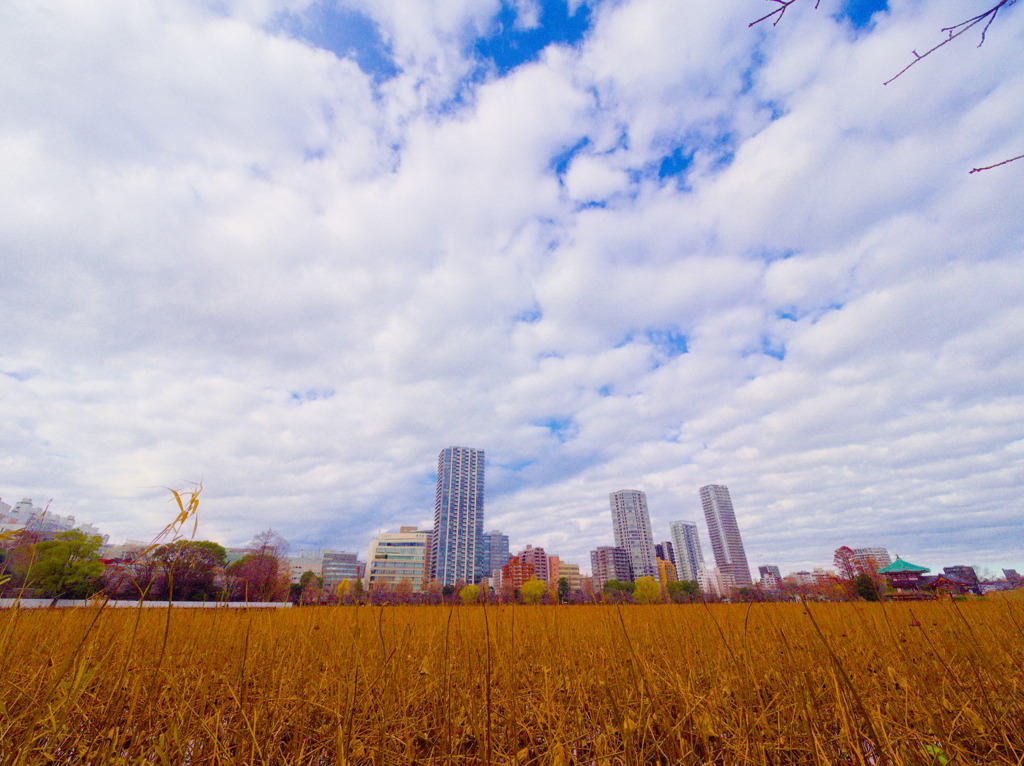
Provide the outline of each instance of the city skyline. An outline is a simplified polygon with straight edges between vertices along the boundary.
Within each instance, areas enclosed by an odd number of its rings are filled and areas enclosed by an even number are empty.
[[[822,541],[916,553],[917,560],[1024,569],[1021,513],[1024,352],[1018,341],[1024,278],[1018,198],[1023,161],[973,174],[969,170],[1017,155],[1024,144],[1024,76],[1012,55],[1024,40],[1024,12],[1001,12],[982,47],[972,30],[883,85],[959,20],[954,5],[915,0],[792,4],[781,23],[750,26],[763,2],[686,4],[665,0],[369,3],[355,0],[182,3],[11,0],[1,12],[0,270],[5,310],[0,313],[0,490],[9,505],[27,496],[58,514],[91,522],[115,540],[156,535],[175,514],[168,488],[202,482],[201,534],[234,546],[270,526],[301,547],[367,547],[378,530],[433,526],[434,456],[444,444],[487,447],[487,526],[510,534],[514,551],[528,542],[582,563],[607,537],[607,496],[625,486],[645,490],[656,540],[673,520],[701,518],[693,494],[708,482],[730,486],[749,562],[807,569],[822,563]]]
[[[670,540],[653,546],[655,552],[664,545],[675,552],[671,560],[681,579],[697,580],[703,587],[711,584],[709,578],[714,571],[706,567],[698,523],[691,521],[673,521],[668,523]],[[19,528],[31,517],[34,521],[32,528],[42,531],[71,529],[74,525],[87,533],[110,537],[91,524],[77,522],[73,516],[66,517],[32,505],[32,498],[24,498],[13,506],[0,499],[0,531]],[[480,555],[482,577],[486,577],[488,567],[508,559],[510,536],[496,530],[483,533]],[[877,568],[892,561],[887,547],[870,546],[851,548],[858,567],[870,565]],[[833,549],[825,547],[819,557],[809,562],[787,565],[791,574],[806,574],[824,571],[832,566]],[[429,534],[431,530],[424,531],[414,526],[400,525],[399,531],[389,533],[382,530],[369,541],[368,562],[372,562],[376,542],[393,537],[406,538],[408,533]],[[322,541],[309,549],[320,555],[328,552],[353,558],[366,549],[356,545],[340,543],[336,552]],[[147,544],[138,538],[126,538],[123,543],[107,542],[114,548],[134,549]],[[709,485],[698,490],[698,497],[702,498],[705,490],[722,489],[727,502],[731,508],[731,497],[727,487]],[[765,558],[770,561],[787,561],[785,551],[777,551]],[[767,569],[778,571],[779,565],[755,562],[760,574]],[[632,561],[628,551],[622,547],[622,552],[629,561],[630,576],[642,576],[633,574]],[[584,564],[593,559],[592,550],[579,557]],[[245,546],[225,545],[229,552],[246,550]],[[622,492],[645,495],[644,491],[626,490],[610,494],[609,499]],[[441,467],[447,450],[441,450],[437,466]],[[970,564],[980,569],[994,572],[992,568],[977,564]],[[710,540],[710,531],[705,518],[705,537]],[[835,541],[836,547],[846,546],[849,541]],[[615,547],[601,544],[597,548],[610,550]],[[535,547],[530,543],[520,544],[527,550]],[[961,557],[957,561],[967,561],[973,557]],[[5,517],[15,523],[3,524]],[[553,559],[566,558],[551,553]],[[437,480],[438,485],[442,474],[439,470]],[[483,454],[485,450],[469,450]],[[996,565],[995,570],[1008,568]],[[466,448],[447,448],[459,451]],[[566,562],[573,566],[580,566],[573,562]],[[649,512],[644,496],[644,507]],[[357,553],[345,553],[352,549]],[[614,528],[611,537],[615,537]]]
[[[413,594],[426,588],[431,579],[430,555],[431,531],[402,525],[396,533],[380,533],[371,541],[366,563],[358,561],[358,552],[318,548],[287,556],[292,582],[297,584],[304,572],[323,573],[324,583],[333,587],[343,580],[359,579],[368,588],[380,585],[392,589],[407,581]],[[515,588],[534,577],[551,586],[564,574],[579,589],[582,566],[529,544],[515,556],[508,556],[508,536],[492,529],[482,536],[483,575],[495,589]],[[654,545],[659,580],[664,584],[672,579],[695,581],[700,587],[720,593],[735,585],[735,578],[717,567],[707,568],[703,563],[696,522],[675,520],[669,524],[673,540]],[[0,532],[24,528],[50,535],[74,528],[106,539],[99,529],[36,507],[28,497],[12,507],[0,500]],[[637,579],[628,550],[614,546],[600,546],[588,554],[596,581]],[[892,561],[888,548],[881,547],[850,548],[843,545],[861,570],[878,570]],[[827,563],[790,571],[785,578],[796,583],[816,584],[836,575]],[[105,543],[101,559],[124,559],[151,546],[143,541],[127,541],[121,544]],[[942,570],[963,579],[969,570],[975,582],[980,576],[998,580],[998,574],[985,567],[967,564],[943,564]],[[754,584],[773,590],[783,581],[778,564],[761,564]],[[238,561],[250,551],[250,547],[225,547],[227,562]],[[715,490],[728,501],[728,487],[705,486],[698,495],[711,495]],[[1000,567],[1006,579],[1018,577],[1013,567]],[[676,543],[682,554],[673,555]],[[842,551],[834,550],[834,559]],[[493,570],[487,574],[487,562]]]

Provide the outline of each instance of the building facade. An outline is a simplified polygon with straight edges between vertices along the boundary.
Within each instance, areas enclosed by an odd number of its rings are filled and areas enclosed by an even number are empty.
[[[782,583],[782,577],[779,567],[775,565],[766,565],[758,567],[760,579],[760,583],[763,588],[767,590],[778,590]]]
[[[698,490],[711,542],[717,568],[724,587],[749,587],[753,584],[750,571],[728,488],[721,485],[706,485]]]
[[[658,579],[662,587],[667,587],[669,582],[674,582],[678,580],[674,563],[669,560],[659,558],[657,562],[658,568]]]
[[[322,556],[322,569],[320,574],[323,579],[325,587],[335,587],[345,580],[351,583],[363,579],[365,570],[365,562],[360,561],[356,553],[340,551],[324,550]]]
[[[612,580],[623,582],[628,582],[634,579],[630,555],[624,548],[613,546],[602,546],[591,552],[593,586],[596,592],[600,593],[606,583]]]
[[[543,548],[527,545],[525,549],[521,551],[517,554],[519,559],[531,566],[535,577],[546,584],[550,584],[549,575],[549,560]]]
[[[721,572],[718,567],[706,568],[703,574],[703,578],[700,584],[701,591],[720,597],[729,595],[729,591],[732,586],[731,580],[724,580]]]
[[[879,547],[868,547],[866,548],[857,548],[853,550],[854,560],[859,570],[865,572],[875,572],[892,564],[892,560],[887,549]]]
[[[582,586],[582,578],[579,565],[560,562],[559,567],[559,580],[565,578],[568,582],[570,592],[575,592],[580,590]]]
[[[510,555],[509,546],[509,537],[496,530],[487,532],[483,536],[484,550],[484,565],[486,577],[496,577],[500,576],[501,567],[507,563]]]
[[[945,566],[942,571],[945,575],[953,577],[972,586],[978,586],[979,580],[977,573],[974,567],[966,565]]]
[[[655,544],[655,555],[657,559],[668,561],[674,563],[675,561],[674,546],[671,541],[663,541],[663,542]]]
[[[522,585],[536,576],[532,564],[523,560],[518,556],[511,556],[501,569],[499,588],[504,591],[512,592],[521,589]]]
[[[92,524],[78,522],[74,515],[60,515],[48,510],[49,506],[42,508],[34,507],[32,498],[24,498],[13,506],[0,502],[0,531],[11,531],[24,530],[42,535],[44,539],[77,529],[89,536],[99,536],[103,544],[107,543],[108,537]]]
[[[610,500],[615,546],[623,549],[628,553],[634,579],[644,576],[657,577],[657,566],[646,496],[643,491],[633,490],[621,490],[610,494]]]
[[[460,447],[448,447],[440,452],[438,459],[434,522],[430,558],[431,578],[444,586],[476,582],[485,576],[483,532],[484,510],[484,473],[485,455],[483,450]]]
[[[298,555],[287,557],[286,561],[289,569],[289,580],[291,584],[297,584],[300,582],[302,575],[309,571],[318,577],[322,577],[323,561],[323,551],[318,550],[314,551],[300,551]]]
[[[560,557],[556,555],[548,555],[548,582],[550,586],[557,588],[558,583],[561,576],[561,567],[562,563]]]
[[[403,526],[398,533],[387,533],[378,535],[370,544],[364,581],[364,585],[368,589],[383,587],[393,589],[402,583],[407,583],[415,593],[422,591],[427,583],[429,575],[427,568],[427,550],[430,543],[430,532],[418,529],[414,526]]]
[[[674,562],[679,580],[700,582],[704,575],[705,565],[699,538],[697,523],[690,521],[675,521],[670,523],[670,533],[673,539]]]

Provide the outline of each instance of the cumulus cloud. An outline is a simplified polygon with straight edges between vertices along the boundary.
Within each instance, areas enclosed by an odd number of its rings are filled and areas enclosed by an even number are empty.
[[[936,5],[900,0],[862,29],[809,7],[775,27],[746,28],[749,7],[653,0],[592,4],[581,40],[549,29],[543,3],[517,2],[511,33],[550,34],[550,43],[508,71],[487,60],[477,41],[497,35],[500,2],[234,2],[211,4],[11,2],[0,11],[0,162],[0,282],[5,300],[0,333],[0,431],[3,498],[54,499],[54,509],[93,521],[117,539],[150,535],[170,516],[164,487],[203,480],[202,534],[233,545],[272,525],[299,546],[364,550],[374,532],[431,519],[436,452],[454,443],[488,452],[487,525],[589,567],[588,550],[611,541],[607,493],[629,486],[648,491],[656,538],[666,539],[671,519],[701,519],[696,488],[714,482],[730,485],[752,564],[825,565],[838,545],[883,545],[932,567],[960,563],[1018,567],[1023,360],[1016,340],[1024,278],[1015,165],[969,177],[967,169],[1021,153],[1024,82],[1010,55],[1024,36],[1020,13],[1002,16],[983,47],[948,48],[882,87],[950,18]]]

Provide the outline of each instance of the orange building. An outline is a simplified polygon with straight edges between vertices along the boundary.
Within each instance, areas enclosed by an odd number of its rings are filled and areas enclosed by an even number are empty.
[[[677,580],[677,575],[675,567],[672,562],[661,559],[657,559],[659,582],[663,588],[667,586],[668,582],[673,582]]]
[[[525,559],[520,555],[510,557],[509,561],[501,569],[501,587],[503,590],[508,589],[520,589],[524,583],[535,577],[535,572],[533,564]]]
[[[556,588],[561,575],[560,571],[561,567],[560,557],[556,555],[548,555],[548,578],[547,582],[552,586]]]

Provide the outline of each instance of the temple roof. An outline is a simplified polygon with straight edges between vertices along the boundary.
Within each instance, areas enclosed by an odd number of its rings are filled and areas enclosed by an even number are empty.
[[[897,556],[894,562],[888,566],[878,570],[879,574],[917,573],[930,572],[929,568],[919,566],[910,563],[902,559]]]

